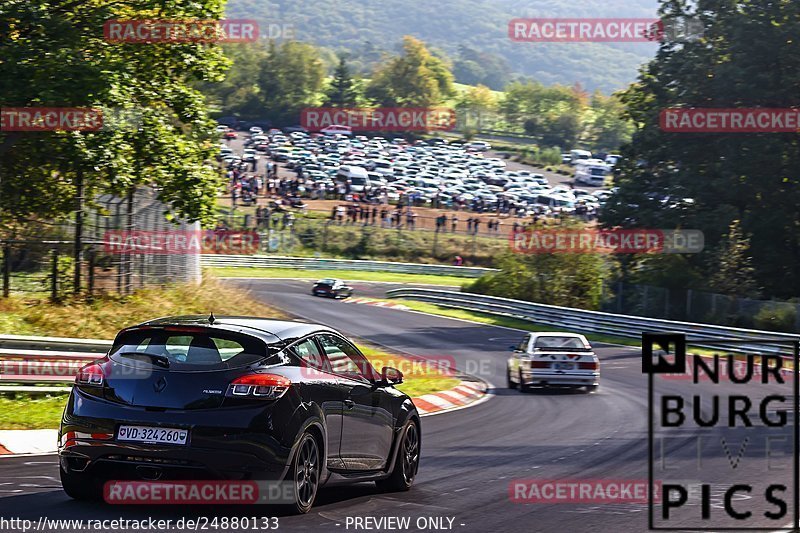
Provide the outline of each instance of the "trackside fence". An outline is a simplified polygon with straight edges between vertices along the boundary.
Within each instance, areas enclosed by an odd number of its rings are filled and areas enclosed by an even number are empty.
[[[442,265],[435,265],[359,260],[325,259],[259,255],[243,256],[201,255],[201,267],[235,267],[258,268],[286,268],[308,270],[339,270],[372,271],[418,274],[445,275],[469,278],[477,278],[483,275],[498,270],[485,268]]]
[[[563,329],[635,339],[640,339],[642,332],[676,332],[685,333],[693,346],[712,349],[724,348],[736,352],[781,353],[782,348],[768,343],[779,341],[799,341],[800,336],[763,331],[666,320],[569,308],[476,294],[430,289],[403,288],[387,291],[388,298],[402,298],[436,304],[444,307],[468,310],[520,319],[537,324]]]

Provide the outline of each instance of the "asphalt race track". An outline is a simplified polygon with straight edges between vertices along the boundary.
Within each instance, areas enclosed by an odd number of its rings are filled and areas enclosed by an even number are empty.
[[[518,331],[397,310],[311,297],[309,281],[263,280],[231,280],[257,297],[310,321],[325,323],[350,335],[422,357],[453,356],[460,368],[471,370],[493,386],[488,400],[474,407],[422,418],[422,461],[415,485],[409,493],[379,494],[371,484],[322,490],[313,511],[305,516],[280,516],[280,529],[329,532],[355,530],[354,517],[412,517],[410,531],[436,530],[435,524],[417,523],[419,516],[442,519],[443,528],[466,532],[524,531],[617,532],[647,531],[647,504],[630,503],[513,503],[508,488],[514,479],[567,480],[647,480],[647,378],[642,374],[640,350],[617,346],[598,346],[602,376],[600,392],[518,392],[505,388],[505,363],[509,346],[521,338]],[[664,444],[671,479],[706,480],[713,473],[714,483],[710,488],[710,511],[713,518],[705,527],[740,525],[724,519],[722,491],[733,483],[752,483],[753,494],[738,494],[735,500],[737,508],[754,512],[747,525],[775,529],[791,522],[792,481],[790,470],[776,470],[791,461],[774,442],[770,462],[765,449],[764,428],[760,427],[741,450],[742,439],[725,432],[731,457],[702,457],[702,473],[697,473],[696,431],[678,429]],[[60,491],[55,456],[0,459],[0,516],[25,518],[36,521],[44,514],[50,519],[161,518],[270,515],[271,509],[108,506],[73,502]],[[762,515],[777,508],[765,500],[762,487],[767,478],[788,485],[782,496],[789,505],[789,515],[776,521]],[[695,503],[681,510],[680,520],[669,524],[695,530],[700,522],[701,507]],[[697,391],[688,381],[659,381],[659,388],[691,395]],[[357,295],[381,295],[390,285],[352,282]],[[727,384],[713,385],[715,393],[749,390]],[[757,401],[767,393],[761,388],[749,389],[757,416]],[[719,447],[720,430],[712,429],[702,435]],[[787,384],[773,390],[791,395],[791,384]],[[753,416],[756,427],[764,424]]]

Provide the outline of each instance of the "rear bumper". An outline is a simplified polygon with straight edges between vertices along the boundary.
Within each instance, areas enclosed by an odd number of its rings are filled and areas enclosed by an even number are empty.
[[[600,372],[568,372],[536,371],[528,370],[521,373],[523,385],[529,386],[552,387],[557,387],[562,386],[566,387],[599,385]]]
[[[289,426],[273,419],[272,409],[261,406],[185,411],[172,410],[159,412],[94,400],[74,392],[67,406],[59,435],[58,447],[61,466],[66,472],[81,473],[104,480],[173,480],[194,479],[201,480],[282,479],[288,467],[294,435],[273,428]],[[188,429],[189,437],[186,445],[151,444],[117,441],[116,436],[120,424]]]

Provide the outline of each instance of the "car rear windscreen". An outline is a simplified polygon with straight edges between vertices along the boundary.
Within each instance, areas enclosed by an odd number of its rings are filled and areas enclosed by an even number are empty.
[[[588,349],[584,344],[581,339],[574,337],[567,337],[550,336],[546,337],[538,337],[535,342],[534,348],[553,349],[583,350]]]
[[[274,358],[278,362],[276,355],[281,347],[269,345],[257,338],[232,332],[216,331],[202,331],[201,329],[159,328],[155,329],[134,330],[121,334],[115,342],[110,354],[111,360],[125,364],[135,364],[140,363],[164,367],[177,371],[220,370],[240,367]]]

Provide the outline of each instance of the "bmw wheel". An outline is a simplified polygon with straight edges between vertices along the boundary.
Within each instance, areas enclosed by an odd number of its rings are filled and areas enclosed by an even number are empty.
[[[529,386],[524,383],[522,372],[520,368],[519,372],[518,370],[519,388],[520,392],[524,392],[528,391]]]
[[[511,374],[510,369],[507,368],[507,387],[510,389],[517,389],[518,385],[518,383],[512,381],[511,378]]]

